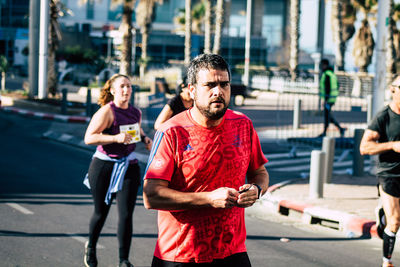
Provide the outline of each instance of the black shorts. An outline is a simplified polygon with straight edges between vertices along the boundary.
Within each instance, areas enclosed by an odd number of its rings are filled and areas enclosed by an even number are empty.
[[[151,267],[206,267],[210,266],[219,267],[251,267],[251,264],[248,256],[246,252],[242,252],[244,253],[237,253],[223,259],[217,259],[210,263],[183,263],[166,261],[158,258],[154,256],[153,259]]]
[[[378,181],[379,183],[382,187],[384,192],[394,197],[400,198],[400,177],[378,177]]]

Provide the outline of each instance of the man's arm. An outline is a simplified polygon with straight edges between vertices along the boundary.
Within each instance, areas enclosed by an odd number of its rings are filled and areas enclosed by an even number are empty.
[[[253,171],[248,171],[247,175],[247,179],[249,184],[241,186],[238,190],[242,190],[248,188],[249,190],[239,195],[237,203],[239,207],[249,207],[253,205],[258,198],[259,189],[252,184],[256,184],[261,187],[260,197],[267,191],[269,183],[269,175],[264,165],[262,165],[257,169]]]
[[[159,179],[147,179],[144,181],[143,192],[144,205],[146,209],[171,210],[181,210],[198,208],[203,207],[226,208],[230,208],[236,205],[239,193],[233,188],[222,187],[210,192],[183,192],[172,189],[168,187],[169,183],[168,181]]]
[[[361,155],[376,155],[390,150],[394,150],[396,152],[400,153],[400,141],[393,141],[380,143],[376,142],[378,141],[380,136],[378,132],[368,129],[364,131],[364,134],[360,144],[360,151]]]

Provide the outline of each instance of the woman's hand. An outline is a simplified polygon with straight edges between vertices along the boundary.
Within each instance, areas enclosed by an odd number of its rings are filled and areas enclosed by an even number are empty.
[[[132,136],[130,134],[124,133],[120,133],[115,136],[115,142],[117,143],[124,144],[126,145],[130,143],[132,139]]]

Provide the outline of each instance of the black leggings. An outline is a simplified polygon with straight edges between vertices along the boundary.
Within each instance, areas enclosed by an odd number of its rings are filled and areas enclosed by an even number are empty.
[[[118,211],[118,228],[117,233],[119,244],[119,255],[120,259],[128,259],[131,242],[132,232],[132,218],[137,196],[138,189],[140,185],[140,170],[138,164],[130,164],[124,178],[122,189],[113,195],[112,199],[116,198]],[[88,176],[94,203],[94,211],[89,224],[89,247],[95,248],[101,232],[111,206],[105,203],[105,197],[109,187],[112,170],[113,170],[114,162],[101,160],[97,158],[93,158],[89,167]]]
[[[330,123],[332,123],[340,130],[342,129],[340,125],[337,120],[333,117],[332,112],[332,108],[334,104],[335,103],[329,103],[325,102],[324,109],[324,132],[325,134],[328,128]]]

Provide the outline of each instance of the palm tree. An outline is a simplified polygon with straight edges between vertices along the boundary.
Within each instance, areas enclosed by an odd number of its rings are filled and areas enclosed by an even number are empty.
[[[140,28],[142,37],[142,50],[140,68],[140,77],[143,77],[146,68],[149,60],[147,53],[148,39],[152,24],[155,18],[155,3],[163,4],[163,0],[140,0],[140,1],[135,11],[136,15],[136,20],[137,24]]]
[[[333,38],[335,45],[335,51],[336,63],[337,69],[343,71],[345,67],[344,57],[346,49],[346,43],[354,34],[355,30],[354,23],[356,19],[356,10],[350,2],[350,0],[332,0],[332,8],[331,19]]]
[[[120,73],[126,75],[131,75],[132,71],[132,39],[133,35],[132,30],[133,30],[132,19],[133,10],[137,0],[123,0],[123,9],[121,19],[121,24],[118,31],[122,32],[121,56],[120,63]],[[114,3],[118,2],[117,0],[113,0]]]
[[[121,50],[120,69],[119,73],[126,75],[131,75],[132,69],[132,29],[133,31],[132,18],[133,10],[136,4],[136,0],[111,0],[111,5],[116,5],[123,4],[123,9],[121,19],[121,24],[119,28],[120,32],[123,34],[122,39]],[[93,0],[80,0],[79,4],[83,4],[89,1],[95,1]],[[59,1],[61,0],[56,0]]]
[[[220,53],[221,33],[222,33],[223,19],[224,9],[223,11],[224,5],[224,0],[217,0],[216,7],[216,12],[215,10],[216,15],[215,24],[215,31],[213,48],[213,52],[214,54],[218,54]]]
[[[59,27],[58,17],[64,16],[64,12],[61,10],[66,10],[65,6],[64,6],[60,0],[50,0],[50,9],[49,32],[50,37],[48,41],[48,68],[47,79],[48,93],[54,97],[57,93],[58,84],[58,80],[56,68],[56,52],[59,46],[60,40],[62,39],[61,34],[60,25]]]
[[[191,0],[185,0],[185,46],[184,59],[184,63],[187,67],[189,65],[191,58]]]
[[[211,0],[206,0],[204,1],[205,9],[205,14],[204,21],[205,25],[204,38],[204,53],[211,53],[211,46],[210,48],[211,42]]]
[[[5,91],[5,87],[6,73],[9,67],[9,65],[7,59],[4,55],[0,55],[0,65],[1,83],[1,90],[4,91]]]
[[[393,41],[395,53],[396,57],[395,56],[396,61],[396,65],[399,63],[400,59],[400,33],[396,26],[396,24],[394,24],[393,33]],[[393,9],[393,17],[392,17],[394,20],[396,22],[400,20],[400,4],[394,4]]]
[[[386,64],[386,68],[387,74],[395,74],[397,69],[396,66],[396,53],[394,39],[395,33],[397,30],[395,19],[394,17],[395,9],[394,1],[390,0],[389,11],[389,16],[388,35],[388,39],[386,43],[387,45]]]
[[[300,10],[299,5],[300,0],[291,0],[290,3],[290,51],[289,66],[292,80],[296,80],[296,72],[298,67],[299,45],[299,32]]]
[[[361,26],[356,33],[354,42],[353,55],[355,61],[355,65],[359,68],[360,72],[367,72],[367,69],[370,64],[372,60],[373,52],[375,44],[371,29],[368,20],[368,14],[374,12],[374,7],[375,9],[378,0],[354,0],[354,6],[360,10],[364,13],[364,18],[361,24]]]

